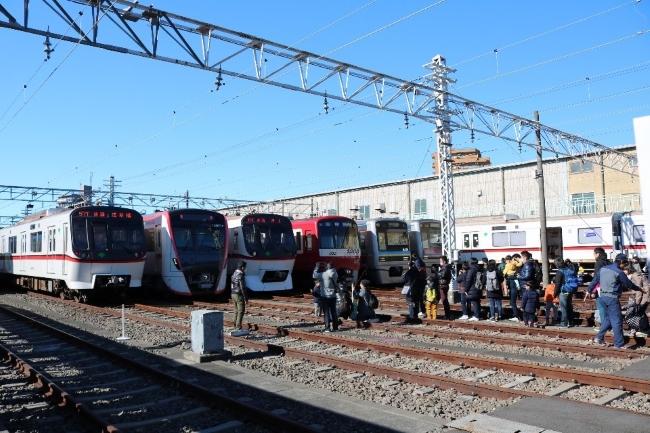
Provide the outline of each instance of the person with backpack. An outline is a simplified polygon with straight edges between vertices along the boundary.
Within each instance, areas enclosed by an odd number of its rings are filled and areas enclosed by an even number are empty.
[[[403,276],[403,293],[408,306],[409,313],[406,323],[421,323],[420,317],[420,313],[422,313],[421,317],[424,317],[424,291],[426,283],[426,268],[417,268],[417,264],[413,263],[407,272]]]
[[[369,326],[369,321],[375,318],[375,309],[377,306],[377,299],[375,295],[371,293],[369,286],[370,286],[370,282],[364,279],[359,283],[359,287],[353,291],[353,308],[352,319],[356,321],[356,328],[365,328]]]
[[[489,260],[487,266],[485,274],[485,283],[486,295],[489,305],[489,321],[497,321],[503,317],[502,304],[501,277],[496,264],[495,260]]]
[[[425,300],[426,318],[434,321],[437,317],[437,310],[438,294],[439,288],[437,275],[433,274],[426,278],[427,280],[425,290],[425,294],[424,298]]]
[[[313,273],[313,278],[319,280],[320,290],[320,295],[321,307],[324,313],[325,319],[325,327],[324,332],[338,331],[338,321],[336,303],[337,305],[337,289],[338,275],[331,263],[327,263],[323,270],[323,263],[317,263]]]
[[[607,331],[611,329],[614,335],[614,347],[624,349],[624,339],[622,322],[621,307],[619,299],[623,289],[628,289],[641,292],[640,288],[628,279],[623,270],[629,263],[627,256],[624,254],[618,254],[613,264],[602,267],[594,277],[593,281],[590,283],[589,290],[598,284],[600,285],[600,296],[598,300],[604,311],[604,317],[601,318],[601,326],[599,332],[592,340],[596,344],[604,344],[604,337]]]
[[[458,320],[465,320],[469,319],[469,311],[470,303],[467,297],[467,291],[469,287],[469,283],[468,280],[470,267],[469,262],[465,261],[461,265],[456,281],[457,283],[458,292],[460,293],[460,301],[461,305],[462,315]]]
[[[566,262],[559,258],[554,261],[557,269],[553,282],[555,288],[554,295],[559,299],[560,313],[560,327],[568,328],[572,326],[573,308],[572,304],[573,294],[576,292],[579,285],[579,281],[575,268],[567,266]]]
[[[482,267],[482,262],[479,262],[477,258],[472,258],[470,262],[470,266],[465,279],[465,283],[466,301],[468,305],[466,305],[466,311],[469,310],[470,305],[473,316],[468,321],[476,321],[480,320],[480,301],[485,281],[484,271]]]
[[[235,319],[235,328],[237,331],[241,331],[243,318],[245,311],[245,306],[248,302],[246,294],[246,284],[245,280],[246,262],[242,261],[237,265],[237,268],[231,277],[231,298],[232,298],[236,308]]]

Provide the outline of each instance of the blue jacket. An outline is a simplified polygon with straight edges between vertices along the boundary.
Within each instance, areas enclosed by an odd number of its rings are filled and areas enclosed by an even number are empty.
[[[527,260],[520,269],[519,273],[518,278],[520,282],[520,286],[523,288],[526,282],[535,281],[535,269],[534,264],[532,260]]]
[[[600,296],[616,297],[619,298],[623,289],[629,289],[637,291],[642,290],[631,282],[623,271],[615,263],[603,267],[595,274],[593,279],[588,288],[589,293],[593,290],[597,284],[600,284]]]
[[[527,313],[535,313],[537,308],[538,298],[538,292],[532,288],[528,290],[524,290],[522,297],[521,305],[523,310]]]

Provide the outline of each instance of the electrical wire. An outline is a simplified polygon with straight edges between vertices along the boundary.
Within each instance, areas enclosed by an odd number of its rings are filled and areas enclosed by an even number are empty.
[[[563,90],[586,85],[593,82],[601,81],[620,77],[625,75],[642,71],[650,68],[650,60],[648,60],[629,67],[617,69],[593,76],[591,76],[552,86],[544,89],[529,93],[515,96],[494,101],[489,104],[494,105],[505,104],[531,98],[533,97],[546,95]]]
[[[457,87],[458,90],[484,83],[509,76],[553,63],[583,54],[620,43],[638,37],[643,36],[650,33],[650,29],[645,29],[612,40],[589,47],[568,53],[552,58],[548,59],[529,65],[525,66],[503,73],[498,74],[478,80]]]
[[[72,47],[60,63],[59,62],[29,97],[19,108],[2,128],[0,128],[0,135],[9,127],[12,122],[29,103],[40,91],[60,68],[69,58],[87,36],[100,22],[106,15],[107,11],[104,11],[100,17],[95,22],[79,39]],[[110,5],[109,9],[113,7],[114,3],[118,0],[113,0]]]
[[[549,35],[587,21],[600,16],[608,14],[623,7],[638,4],[641,0],[634,0],[630,1],[627,1],[607,9],[579,19],[533,35],[526,37],[522,39],[491,50],[458,62],[451,66],[454,68],[466,64],[487,56],[491,56],[496,52],[500,53],[504,50],[512,48],[542,37]]]
[[[539,111],[546,113],[568,109],[593,103],[600,102],[618,97],[650,90],[650,84],[647,84],[640,87],[610,94],[599,97],[586,100],[563,105],[544,108]]]

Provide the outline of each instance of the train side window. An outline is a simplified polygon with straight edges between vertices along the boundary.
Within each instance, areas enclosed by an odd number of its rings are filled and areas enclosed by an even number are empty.
[[[510,233],[509,231],[510,239],[510,245],[513,246],[525,246],[526,244],[526,232],[524,231],[511,231]]]
[[[509,236],[508,232],[493,232],[492,235],[492,246],[495,247],[504,247],[509,246]]]
[[[297,254],[301,254],[303,251],[303,247],[302,232],[298,231],[297,231],[293,234],[295,234],[295,241],[297,248]]]
[[[470,246],[469,234],[465,233],[467,234],[463,234],[463,247],[465,248],[469,248]]]
[[[589,228],[578,228],[578,244],[587,244],[602,243],[602,227],[591,227]]]
[[[10,237],[9,238],[9,253],[16,254],[17,250],[17,240],[16,236],[12,236]]]
[[[51,227],[49,228],[48,229],[48,252],[54,252],[56,249],[56,240],[55,236],[56,232],[55,228]]]
[[[27,251],[27,234],[25,233],[21,233],[21,245],[20,252],[22,253],[26,253]]]
[[[646,242],[645,230],[645,226],[643,225],[634,225],[633,228],[633,241],[636,243],[642,243]]]
[[[30,233],[30,251],[33,252],[41,252],[42,250],[42,232],[40,231],[38,232]]]
[[[308,251],[312,251],[313,245],[313,235],[311,234],[307,234],[306,237],[306,250]]]
[[[473,248],[478,248],[479,246],[479,234],[477,233],[473,233],[472,236],[472,244]]]

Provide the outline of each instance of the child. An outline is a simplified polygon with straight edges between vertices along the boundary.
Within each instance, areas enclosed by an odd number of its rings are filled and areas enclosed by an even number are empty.
[[[430,275],[427,279],[425,291],[425,305],[426,315],[427,319],[437,319],[438,286],[438,280],[435,275]]]
[[[522,308],[524,312],[524,325],[527,326],[532,327],[536,325],[536,314],[538,298],[538,294],[531,282],[526,282],[524,292],[522,296]]]
[[[544,294],[545,306],[545,326],[554,325],[557,319],[557,307],[556,303],[559,303],[559,299],[555,297],[555,284],[551,283],[546,286]]]

